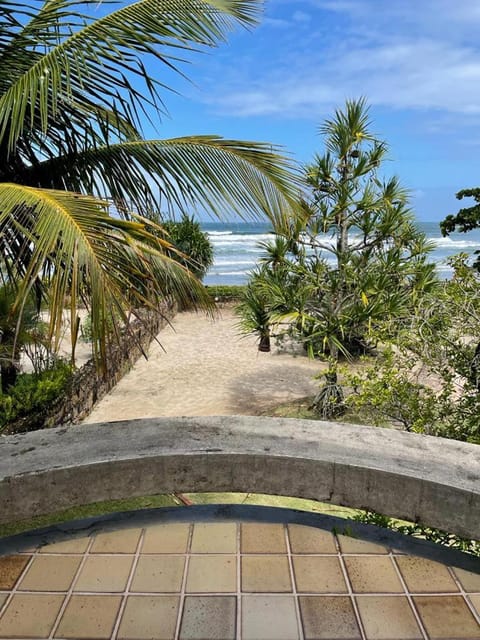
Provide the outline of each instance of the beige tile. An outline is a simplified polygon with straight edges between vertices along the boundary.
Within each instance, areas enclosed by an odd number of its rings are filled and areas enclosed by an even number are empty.
[[[141,592],[166,593],[179,592],[181,589],[185,560],[185,556],[153,555],[151,556],[141,556],[137,564],[130,590],[134,592]]]
[[[173,640],[175,636],[176,625],[179,602],[179,598],[174,596],[128,596],[117,637],[118,640]]]
[[[378,544],[344,535],[337,535],[340,547],[342,553],[364,554],[385,554],[389,553],[388,547]]]
[[[233,640],[236,636],[236,598],[232,596],[187,596],[185,599],[180,631],[179,640]]]
[[[445,565],[423,558],[412,556],[398,556],[396,560],[406,584],[410,593],[428,593],[451,592],[458,592],[458,588],[456,584]]]
[[[25,555],[13,555],[11,556],[0,557],[0,588],[5,590],[12,589],[25,568],[30,559],[31,556]]]
[[[361,636],[350,597],[308,596],[301,596],[299,601],[305,640],[360,640]]]
[[[344,559],[347,570],[352,586],[353,591],[357,593],[403,593],[402,585],[391,560],[390,557],[356,556],[347,556]]]
[[[142,530],[137,528],[138,529],[125,529],[109,532],[105,532],[97,534],[89,553],[135,553],[140,537]]]
[[[469,598],[478,615],[480,616],[480,595],[470,595]]]
[[[419,628],[409,604],[407,598],[382,596],[364,597],[356,597],[357,604],[366,635],[369,640],[421,640],[423,636]]]
[[[110,639],[121,601],[121,596],[109,596],[73,595],[67,605],[55,634],[55,638],[65,638],[79,640],[83,639],[94,640],[105,640]]]
[[[81,556],[36,556],[17,587],[19,590],[40,591],[67,591],[70,587],[81,561]]]
[[[241,523],[241,553],[287,553],[284,525],[280,524],[248,523]]]
[[[40,548],[38,552],[47,554],[50,553],[81,554],[85,552],[91,539],[87,537],[82,537],[80,538],[73,538],[46,545]]]
[[[191,553],[235,553],[237,548],[237,527],[236,523],[196,523],[194,527],[191,546]]]
[[[33,595],[23,594],[15,594],[6,609],[0,620],[0,638],[29,638],[48,637],[61,607],[64,597],[63,595],[37,594]]]
[[[472,614],[461,596],[415,596],[413,599],[419,613],[422,621],[430,637],[430,640],[450,640],[455,638],[480,640],[480,626],[475,620]]]
[[[6,600],[7,600],[8,594],[6,593],[0,593],[0,611],[3,606]]]
[[[290,592],[292,589],[288,559],[286,556],[272,556],[243,556],[241,559],[241,573],[242,591],[247,592]]]
[[[299,639],[299,633],[294,598],[290,596],[243,596],[242,601],[242,640],[295,640]]]
[[[312,527],[293,524],[289,524],[288,529],[290,544],[292,552],[296,554],[337,553],[334,535],[330,532]]]
[[[150,526],[146,528],[141,553],[185,553],[187,549],[190,528],[190,524],[178,523],[173,523],[166,525],[160,525]]]
[[[309,556],[293,556],[293,562],[297,591],[301,592],[318,593],[346,593],[347,589],[340,563],[337,557],[331,557]]]
[[[480,573],[474,573],[460,569],[454,568],[453,570],[457,578],[466,592],[473,593],[480,593]]]
[[[82,568],[74,587],[74,591],[109,592],[117,592],[124,591],[126,586],[129,574],[133,560],[133,556],[94,556],[88,557]]]
[[[236,561],[236,557],[227,555],[213,555],[193,556],[190,558],[186,585],[186,591],[192,593],[199,593],[208,592],[213,593],[236,592],[237,588],[236,584],[237,580]]]

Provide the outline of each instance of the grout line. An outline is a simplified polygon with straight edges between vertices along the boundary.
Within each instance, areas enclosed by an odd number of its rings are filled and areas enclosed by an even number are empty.
[[[242,640],[242,601],[241,578],[241,535],[242,523],[237,522],[237,542],[236,551],[237,573],[236,577],[237,595],[236,620],[236,640]]]
[[[408,602],[418,626],[425,640],[429,640],[429,636],[424,626],[419,613],[416,608],[414,601],[405,580],[404,579],[396,560],[396,557],[391,550],[390,558],[401,584]]]
[[[348,593],[354,612],[355,616],[362,640],[368,640],[366,634],[360,614],[356,600],[354,596],[353,590],[348,572],[346,567],[341,549],[340,543],[338,539],[337,535],[332,532],[337,550],[337,554],[347,588]]]
[[[297,620],[297,626],[300,640],[304,640],[304,636],[303,621],[301,614],[297,589],[290,542],[289,537],[287,524],[283,524],[285,541],[286,542],[287,556],[289,566],[292,589]]]
[[[33,563],[34,559],[38,556],[38,546],[31,554],[30,558],[27,562],[24,568],[19,575],[12,588],[9,592],[7,597],[4,603],[0,608],[0,619],[3,614],[13,598],[16,593],[23,593],[18,591],[18,586],[21,582],[25,576],[27,572]],[[11,555],[17,555],[16,553]]]
[[[66,593],[64,600],[57,616],[54,623],[49,636],[49,640],[53,638],[60,623],[61,619],[70,600],[76,583],[79,577],[81,571],[86,562],[89,555],[90,550],[93,545],[96,538],[96,534],[92,535],[74,576],[70,587]]]
[[[111,640],[115,640],[127,602],[127,598],[130,592],[131,583],[132,583],[139,559],[141,547],[142,547],[145,534],[145,529],[142,528],[136,548],[133,560],[125,588],[125,592],[118,594],[122,597],[113,627],[111,638]]]
[[[467,606],[473,615],[476,622],[480,625],[480,612],[477,613],[476,609],[471,602],[469,597],[469,592],[465,591],[461,582],[457,577],[452,567],[448,566],[447,569],[448,569],[460,592],[460,593],[467,605]]]
[[[189,564],[190,553],[194,529],[194,524],[190,522],[186,549],[185,554],[185,558],[184,569],[182,579],[181,590],[179,595],[179,599],[175,632],[174,639],[178,640],[180,632],[185,598],[185,593],[187,577],[188,572]]]

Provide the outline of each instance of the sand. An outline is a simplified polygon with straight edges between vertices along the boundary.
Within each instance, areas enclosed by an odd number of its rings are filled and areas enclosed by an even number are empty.
[[[256,415],[284,402],[313,395],[320,383],[312,378],[326,366],[321,363],[309,360],[301,349],[280,350],[272,344],[272,353],[259,353],[255,336],[242,336],[237,326],[238,320],[230,307],[219,310],[220,315],[213,320],[205,315],[188,312],[177,314],[170,327],[163,329],[158,336],[161,346],[155,342],[151,344],[148,360],[141,358],[134,367],[105,398],[100,401],[84,422],[88,423],[160,416],[240,415]]]

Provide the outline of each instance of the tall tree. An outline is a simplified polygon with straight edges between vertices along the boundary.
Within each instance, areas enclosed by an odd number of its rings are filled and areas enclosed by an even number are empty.
[[[156,119],[161,111],[166,72],[181,73],[181,54],[218,44],[235,24],[250,26],[256,23],[262,0],[143,0],[130,4],[114,1],[98,9],[97,0],[30,0],[25,4],[0,1],[0,244],[2,255],[0,277],[17,291],[11,313],[20,318],[30,291],[47,301],[50,313],[50,336],[53,341],[60,339],[63,307],[68,299],[72,326],[77,324],[77,307],[82,298],[91,308],[92,332],[100,359],[105,358],[105,341],[111,317],[126,320],[128,312],[144,305],[155,305],[167,294],[202,301],[202,289],[194,277],[167,253],[170,246],[144,217],[160,207],[185,210],[195,204],[218,215],[227,208],[243,215],[264,213],[279,225],[295,205],[295,181],[291,164],[267,144],[227,140],[214,135],[144,140],[141,121],[148,117]],[[162,77],[154,77],[147,67],[155,59]]]
[[[367,348],[370,328],[401,320],[421,292],[435,284],[434,266],[426,261],[431,247],[415,225],[413,215],[408,206],[408,194],[395,177],[384,180],[379,177],[379,169],[388,147],[373,134],[365,100],[347,101],[345,108],[336,110],[334,117],[325,121],[320,130],[325,142],[325,153],[316,155],[313,162],[306,167],[306,176],[311,189],[305,196],[302,214],[296,218],[301,223],[290,230],[287,244],[293,248],[283,264],[287,274],[284,287],[271,287],[271,316],[287,319],[302,336],[313,353],[328,353],[336,360],[341,353],[351,354]],[[292,284],[297,290],[295,297],[289,296],[286,291]],[[269,278],[263,278],[262,289],[269,288]],[[295,307],[290,306],[295,298]]]

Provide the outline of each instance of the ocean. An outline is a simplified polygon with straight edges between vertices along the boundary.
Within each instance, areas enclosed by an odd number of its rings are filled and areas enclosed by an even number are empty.
[[[207,232],[214,248],[214,263],[203,280],[206,285],[239,285],[247,283],[250,272],[255,266],[264,251],[258,246],[258,242],[273,239],[270,223],[227,223],[203,222],[202,229]],[[440,277],[447,278],[451,275],[451,270],[445,261],[448,257],[461,252],[472,254],[476,250],[480,250],[480,230],[475,230],[466,234],[454,233],[447,237],[442,237],[438,222],[418,222],[418,226],[435,245],[435,249],[430,255],[431,261],[435,263]]]

